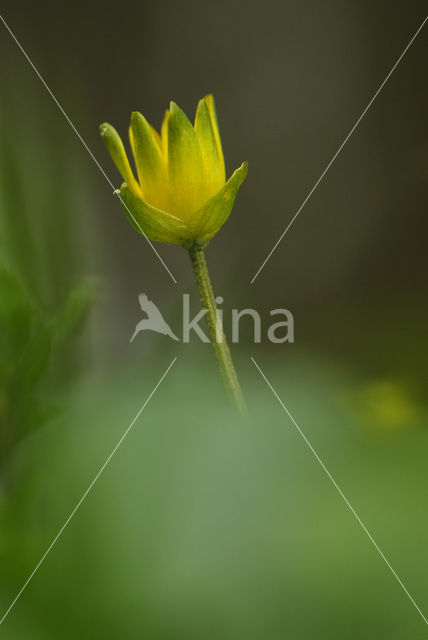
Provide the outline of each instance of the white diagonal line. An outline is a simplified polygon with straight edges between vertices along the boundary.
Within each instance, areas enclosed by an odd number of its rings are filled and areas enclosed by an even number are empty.
[[[42,564],[53,547],[56,543],[71,520],[107,466],[116,452],[143,411],[177,359],[175,356],[163,374],[130,424],[108,457],[101,467],[88,487],[81,497],[72,511],[58,532],[33,570],[0,620],[1,625],[24,591]]]
[[[65,111],[28,55],[2,16],[0,14],[0,19],[8,31],[22,53],[53,100],[79,139],[82,144],[93,160],[121,202],[145,238],[155,254],[176,285],[178,283],[153,244],[149,239],[132,213],[129,209],[112,182],[75,126]]]
[[[407,589],[374,539],[337,483],[314,448],[284,404],[279,396],[253,357],[251,355],[251,360],[282,407],[294,425],[325,473],[328,477],[367,536],[409,599],[426,624],[428,625],[428,621],[423,613]]]
[[[281,235],[267,256],[250,282],[252,285],[280,243],[295,221],[298,216],[309,200],[344,147],[364,117],[383,88],[420,32],[428,19],[427,15],[417,30],[379,87],[364,110],[322,173]]]

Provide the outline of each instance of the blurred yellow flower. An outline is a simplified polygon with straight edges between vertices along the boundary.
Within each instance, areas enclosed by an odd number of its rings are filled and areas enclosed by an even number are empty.
[[[121,186],[119,194],[126,213],[133,226],[152,240],[173,244],[180,244],[187,248],[194,246],[204,247],[227,219],[232,209],[237,192],[247,174],[247,163],[243,163],[226,182],[224,161],[213,96],[209,94],[199,101],[193,126],[181,109],[172,101],[164,118],[160,134],[150,125],[141,113],[133,111],[129,131],[130,143],[137,171],[138,181],[134,176],[121,139],[115,129],[107,122],[100,126],[101,135],[110,154],[125,182]]]
[[[358,405],[360,409],[361,416],[365,423],[379,428],[388,429],[395,429],[407,426],[413,422],[417,417],[417,408],[413,400],[402,384],[388,379],[382,379],[373,381],[362,389],[360,391],[358,395]]]

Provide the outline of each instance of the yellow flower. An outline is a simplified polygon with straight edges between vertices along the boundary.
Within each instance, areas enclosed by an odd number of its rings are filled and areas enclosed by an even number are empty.
[[[243,163],[226,182],[224,161],[213,96],[209,95],[199,101],[193,126],[184,113],[174,102],[170,102],[170,108],[165,114],[160,134],[149,124],[141,113],[133,111],[129,133],[130,142],[138,177],[138,181],[134,176],[122,142],[116,130],[107,122],[100,126],[101,135],[110,154],[125,182],[121,186],[119,194],[126,213],[133,226],[152,240],[182,245],[188,248],[194,245],[204,247],[227,219],[232,209],[237,192],[247,174],[247,163]]]

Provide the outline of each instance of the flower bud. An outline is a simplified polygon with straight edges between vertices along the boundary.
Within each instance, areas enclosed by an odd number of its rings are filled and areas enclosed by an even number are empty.
[[[173,244],[179,244],[187,248],[197,245],[204,248],[230,215],[238,189],[247,175],[247,163],[243,163],[226,182],[224,161],[213,96],[209,95],[198,102],[194,126],[174,102],[170,102],[170,108],[165,114],[160,134],[150,125],[141,113],[133,111],[129,132],[130,144],[136,167],[138,179],[135,178],[119,135],[110,124],[105,123],[100,126],[101,135],[110,154],[124,180],[119,192],[121,201],[128,218],[135,228],[152,240]]]

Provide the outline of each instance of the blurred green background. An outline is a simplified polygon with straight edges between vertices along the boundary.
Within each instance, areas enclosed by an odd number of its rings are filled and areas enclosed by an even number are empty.
[[[14,640],[97,638],[393,639],[426,637],[426,625],[394,579],[249,359],[254,356],[422,610],[428,611],[427,509],[428,393],[426,384],[427,266],[426,178],[428,169],[426,60],[427,36],[423,30],[253,286],[249,282],[425,16],[425,2],[210,2],[34,3],[4,4],[3,16],[114,184],[121,181],[98,137],[98,124],[108,119],[124,136],[132,109],[139,109],[158,127],[171,98],[192,117],[198,99],[209,91],[215,94],[228,172],[248,159],[249,173],[231,217],[206,251],[217,294],[223,295],[226,319],[232,308],[257,308],[268,326],[270,309],[288,307],[295,317],[295,344],[252,344],[249,322],[233,352],[250,409],[249,425],[238,423],[226,402],[209,346],[195,340],[187,346],[160,335],[145,333],[128,343],[140,314],[136,294],[145,291],[181,334],[181,293],[191,293],[194,311],[199,305],[187,255],[178,247],[156,246],[179,283],[175,285],[144,240],[129,225],[111,188],[11,38],[1,26],[0,183],[0,618],[175,355],[177,359],[170,373],[0,629],[0,636]]]

